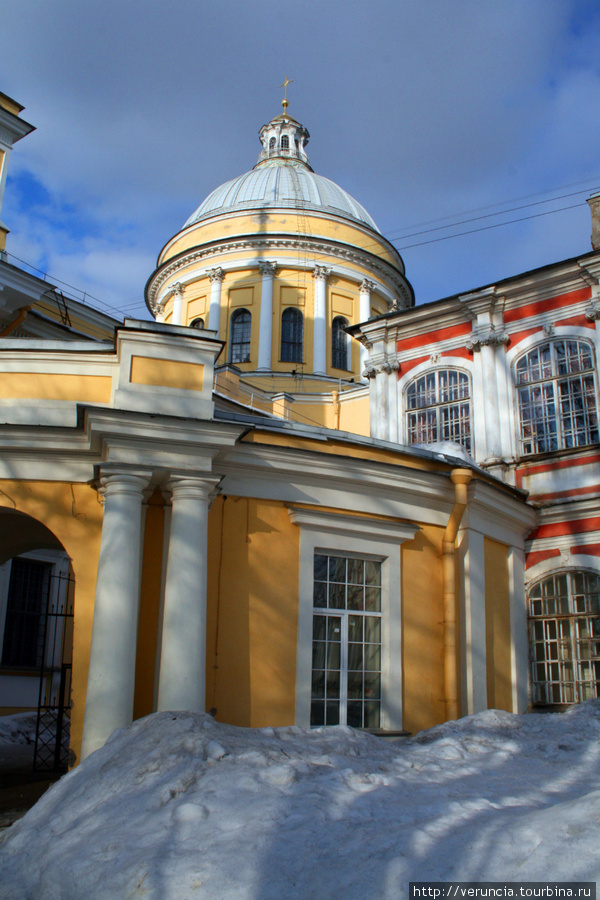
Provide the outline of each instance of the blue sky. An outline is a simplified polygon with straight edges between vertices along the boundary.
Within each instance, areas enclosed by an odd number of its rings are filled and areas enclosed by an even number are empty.
[[[84,3],[69,0],[4,0],[0,36],[0,89],[27,107],[22,115],[38,129],[14,147],[1,219],[11,228],[6,250],[126,314],[144,316],[143,289],[161,248],[215,186],[253,167],[259,151],[258,128],[280,111],[281,81],[290,77],[290,112],[310,129],[309,155],[313,169],[339,183],[367,208],[385,235],[401,250],[418,302],[425,302],[590,250],[590,217],[585,198],[600,188],[600,5],[594,0],[249,0],[137,0]]]

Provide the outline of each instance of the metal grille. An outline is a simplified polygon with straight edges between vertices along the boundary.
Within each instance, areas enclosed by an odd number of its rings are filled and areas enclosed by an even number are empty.
[[[38,710],[34,757],[34,771],[65,771],[68,766],[70,728],[73,616],[74,579],[70,576],[58,575],[52,576],[50,595],[44,618],[43,654],[40,675]]]
[[[44,618],[48,603],[51,580],[52,564],[23,558],[16,558],[12,560],[2,654],[2,665],[37,669],[41,665],[43,656],[44,626]]]
[[[578,571],[553,575],[533,585],[530,591],[530,630],[533,700],[537,704],[549,705],[579,702],[600,696],[600,577],[592,572]]]

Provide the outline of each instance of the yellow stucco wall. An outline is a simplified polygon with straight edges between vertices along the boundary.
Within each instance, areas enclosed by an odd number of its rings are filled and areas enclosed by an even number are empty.
[[[91,639],[93,611],[103,511],[96,491],[91,485],[56,482],[16,481],[0,480],[0,507],[18,510],[43,523],[58,539],[70,557],[75,581],[75,616],[73,648],[71,747],[78,758],[80,752]]]
[[[137,643],[134,704],[134,720],[154,712],[154,693],[158,644],[162,575],[165,503],[162,493],[158,489],[149,499],[145,512],[144,527],[144,534]]]
[[[486,651],[487,694],[488,707],[512,711],[511,644],[508,561],[508,549],[505,545],[488,538],[484,538],[485,579]]]
[[[151,386],[164,387],[183,390],[202,391],[204,376],[204,365],[159,358],[142,357],[133,355],[131,359],[130,379],[131,383]]]
[[[444,721],[443,642],[442,622],[443,616],[442,591],[443,586],[441,556],[443,528],[423,525],[412,541],[402,545],[402,618],[403,726],[405,730],[416,732]]]
[[[0,398],[55,400],[100,403],[109,403],[111,396],[112,378],[108,376],[73,374],[54,374],[46,372],[4,372],[0,381]]]
[[[167,243],[159,258],[159,265],[190,248],[235,236],[254,235],[262,233],[322,237],[363,249],[395,265],[398,259],[384,239],[366,226],[354,225],[350,221],[338,220],[325,214],[321,216],[291,209],[279,212],[240,213],[215,217],[190,227]]]
[[[209,517],[207,707],[215,709],[217,719],[233,724],[256,727],[293,724],[295,715],[295,690],[299,571],[299,530],[291,523],[287,509],[281,502],[219,496],[214,502]]]

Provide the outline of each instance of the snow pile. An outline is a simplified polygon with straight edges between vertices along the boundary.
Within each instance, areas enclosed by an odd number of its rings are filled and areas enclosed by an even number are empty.
[[[10,716],[0,717],[0,748],[15,745],[30,745],[34,743],[35,739],[37,716],[37,711],[20,713]]]
[[[596,700],[561,715],[515,716],[495,710],[447,724],[395,744],[345,727],[310,730],[297,727],[253,730],[223,725],[200,713],[161,713],[133,723],[52,788],[24,818],[9,829],[0,850],[0,898],[43,898],[47,900],[110,900],[141,897],[151,900],[231,900],[280,900],[284,898],[404,898],[411,880],[596,880],[600,874],[600,706]]]

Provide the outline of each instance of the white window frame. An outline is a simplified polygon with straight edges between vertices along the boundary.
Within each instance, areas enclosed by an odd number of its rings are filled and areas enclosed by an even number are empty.
[[[375,559],[381,562],[382,598],[381,730],[402,730],[402,649],[401,546],[404,541],[411,540],[420,528],[415,525],[290,506],[288,510],[292,522],[300,528],[300,556],[296,691],[296,724],[307,727],[310,723],[312,662],[314,561],[315,552]]]
[[[532,631],[534,622],[557,622],[561,619],[568,619],[570,623],[569,643],[573,651],[571,662],[575,673],[578,669],[579,664],[586,661],[587,657],[579,657],[577,650],[578,641],[574,634],[574,625],[577,620],[594,616],[591,612],[575,612],[571,609],[566,613],[555,612],[533,616],[531,612],[531,594],[534,587],[543,582],[553,577],[567,576],[568,582],[568,599],[572,599],[571,586],[571,577],[581,573],[588,574],[600,579],[600,572],[597,566],[591,566],[585,559],[583,565],[572,564],[568,566],[557,567],[551,565],[539,566],[536,576],[529,579],[526,588],[528,625],[528,633],[532,691],[535,681],[534,672],[536,665],[536,660],[533,653],[533,640]],[[544,704],[532,697],[534,705],[560,706],[569,703],[584,702],[579,699],[552,701]],[[573,684],[575,695],[579,689],[579,684],[591,683],[574,677],[572,682],[565,682],[561,679],[549,683],[561,685]],[[549,657],[546,662],[561,664],[565,660],[562,656],[555,659]],[[551,563],[557,561],[553,559],[544,562]]]
[[[473,380],[470,372],[459,366],[448,363],[444,359],[442,364],[434,366],[428,365],[419,371],[409,373],[413,376],[406,379],[402,390],[403,406],[403,431],[407,445],[411,444],[410,439],[409,416],[419,411],[434,409],[436,413],[437,442],[448,440],[440,434],[440,422],[439,411],[443,408],[454,406],[460,403],[461,399],[442,402],[437,400],[439,388],[439,375],[443,372],[455,372],[460,376],[464,376],[467,380],[469,393],[467,398],[462,399],[468,401],[469,407],[469,429],[470,447],[468,448],[458,440],[471,457],[475,458],[474,400],[473,393]],[[408,398],[409,389],[420,379],[426,378],[430,374],[436,378],[436,402],[428,406],[409,409]],[[417,441],[416,443],[430,443],[427,441]]]
[[[557,326],[553,335],[549,338],[547,334],[541,330],[529,335],[509,350],[506,355],[508,397],[511,417],[511,434],[513,446],[513,454],[516,460],[527,460],[533,458],[534,454],[520,455],[520,422],[518,393],[515,372],[517,363],[521,356],[533,349],[538,345],[546,343],[550,340],[565,339],[579,340],[588,343],[592,349],[593,355],[597,406],[600,411],[600,386],[598,376],[598,360],[600,356],[600,339],[597,332],[592,332],[585,327],[563,326]]]

